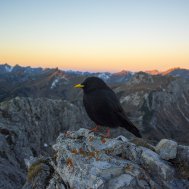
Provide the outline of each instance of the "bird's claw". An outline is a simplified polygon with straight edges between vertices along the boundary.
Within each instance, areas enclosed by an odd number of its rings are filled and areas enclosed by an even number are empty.
[[[93,132],[98,132],[99,130],[97,125],[95,128],[91,128],[90,131]]]

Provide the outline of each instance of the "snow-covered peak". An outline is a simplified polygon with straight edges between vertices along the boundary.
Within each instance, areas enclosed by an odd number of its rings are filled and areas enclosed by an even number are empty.
[[[12,72],[13,68],[12,66],[6,65],[5,68],[6,72]]]
[[[14,67],[7,64],[0,64],[0,70],[4,72],[12,72],[12,71]]]

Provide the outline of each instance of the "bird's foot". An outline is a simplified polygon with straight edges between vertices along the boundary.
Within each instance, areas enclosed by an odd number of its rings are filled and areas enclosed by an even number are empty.
[[[99,131],[98,126],[98,124],[95,128],[91,128],[90,131],[93,132],[98,132]]]
[[[110,129],[108,127],[106,134],[101,136],[101,141],[102,143],[106,143],[106,138],[110,138]]]
[[[102,138],[110,138],[110,129],[108,127],[106,134],[102,136],[104,137]]]

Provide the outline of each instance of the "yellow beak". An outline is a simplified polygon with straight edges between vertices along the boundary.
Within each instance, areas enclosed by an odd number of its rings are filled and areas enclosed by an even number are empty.
[[[73,87],[77,88],[84,88],[84,85],[80,84],[78,84]]]

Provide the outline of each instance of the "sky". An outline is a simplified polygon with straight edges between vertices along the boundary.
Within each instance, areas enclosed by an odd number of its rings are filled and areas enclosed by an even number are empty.
[[[124,70],[129,70],[133,71],[157,69],[162,71],[174,67],[180,67],[189,69],[189,0],[0,0],[0,63],[7,63],[12,65],[19,64],[23,66],[42,67],[58,67],[62,69],[66,69],[90,71],[108,71],[112,72]]]

